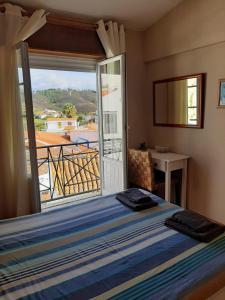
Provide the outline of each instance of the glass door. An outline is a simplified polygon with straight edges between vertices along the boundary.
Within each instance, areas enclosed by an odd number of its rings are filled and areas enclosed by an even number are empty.
[[[20,43],[17,47],[16,54],[17,72],[19,96],[19,101],[18,112],[21,116],[23,120],[24,140],[26,154],[27,172],[27,176],[31,183],[31,189],[33,197],[32,206],[33,204],[32,211],[37,212],[41,211],[40,202],[39,185],[37,165],[36,150],[36,146],[34,124],[33,113],[32,96],[31,87],[30,74],[28,54],[28,48],[26,43]]]
[[[126,155],[127,149],[126,126],[125,83],[125,55],[121,55],[113,58],[102,61],[98,65],[99,105],[99,110],[100,140],[101,163],[102,183],[102,191],[103,195],[118,192],[125,189],[127,185],[127,160]]]

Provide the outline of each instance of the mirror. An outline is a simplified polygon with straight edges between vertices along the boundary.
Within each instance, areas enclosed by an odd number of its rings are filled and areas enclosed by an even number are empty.
[[[185,127],[198,128],[203,128],[203,84],[204,74],[195,74],[197,75],[192,75],[161,80],[155,81],[153,83],[153,97],[154,125],[159,126]]]

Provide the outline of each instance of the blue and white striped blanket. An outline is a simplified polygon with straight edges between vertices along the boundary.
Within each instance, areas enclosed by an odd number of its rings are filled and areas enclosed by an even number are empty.
[[[181,299],[196,287],[202,284],[225,268],[225,235],[221,236],[209,244],[200,243],[163,225],[165,218],[181,209],[153,195],[154,200],[158,201],[159,206],[140,212],[134,212],[124,206],[112,195],[77,205],[71,205],[39,214],[9,220],[0,222],[0,299],[93,299],[140,299]]]

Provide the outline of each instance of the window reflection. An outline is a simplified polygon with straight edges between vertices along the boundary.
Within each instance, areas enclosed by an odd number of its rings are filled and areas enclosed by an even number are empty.
[[[154,82],[154,121],[156,125],[181,126],[199,126],[201,123],[200,117],[201,117],[200,109],[201,97],[201,88],[202,74],[187,78],[176,78],[165,80],[158,81]]]

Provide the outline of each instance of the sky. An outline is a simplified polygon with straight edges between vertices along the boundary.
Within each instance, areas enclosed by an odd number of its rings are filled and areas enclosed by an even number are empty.
[[[68,88],[81,90],[86,89],[96,90],[96,73],[84,72],[66,71],[54,70],[34,69],[30,69],[31,76],[31,80],[32,90],[34,91],[47,89],[54,88],[68,89]]]

